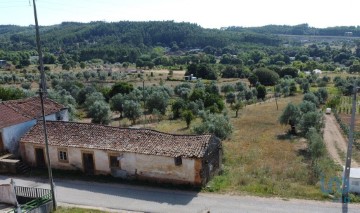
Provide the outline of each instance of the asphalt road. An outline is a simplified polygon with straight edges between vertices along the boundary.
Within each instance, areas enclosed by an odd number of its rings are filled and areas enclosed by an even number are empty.
[[[148,187],[117,184],[110,184],[68,180],[59,180],[55,179],[56,196],[57,202],[62,203],[108,208],[115,210],[120,209],[147,212],[174,212],[199,213],[209,211],[212,213],[217,212],[225,213],[229,212],[246,212],[257,213],[272,212],[276,213],[289,212],[297,213],[311,212],[338,213],[342,212],[342,204],[334,202],[325,202],[293,199],[287,200],[276,198],[264,198],[249,196],[239,196],[223,195],[208,193],[200,193],[185,191],[170,190]],[[16,185],[33,187],[50,188],[46,180],[22,178],[16,177],[15,180]],[[349,212],[360,212],[360,204],[349,204]],[[0,183],[10,183],[10,176],[0,176]]]

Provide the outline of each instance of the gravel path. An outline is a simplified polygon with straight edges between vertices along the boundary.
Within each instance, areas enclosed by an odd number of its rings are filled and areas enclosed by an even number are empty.
[[[347,150],[347,141],[344,137],[341,132],[341,130],[335,118],[332,114],[326,114],[324,117],[325,124],[324,133],[324,141],[326,145],[327,150],[330,155],[335,162],[343,166],[345,165],[345,161]],[[351,167],[359,167],[359,164],[353,159],[352,158]],[[339,154],[339,152],[343,152],[343,156]]]

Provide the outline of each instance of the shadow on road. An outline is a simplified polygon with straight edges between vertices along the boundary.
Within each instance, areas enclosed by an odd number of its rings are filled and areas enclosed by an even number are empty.
[[[108,195],[113,196],[118,196],[124,198],[129,198],[153,202],[162,203],[166,203],[172,205],[186,205],[196,197],[197,197],[198,192],[194,191],[185,191],[177,190],[163,189],[152,187],[142,186],[138,186],[119,184],[115,184],[99,183],[79,181],[66,181],[56,180],[56,186],[60,187],[71,188],[75,190],[86,191],[92,192],[98,194]]]

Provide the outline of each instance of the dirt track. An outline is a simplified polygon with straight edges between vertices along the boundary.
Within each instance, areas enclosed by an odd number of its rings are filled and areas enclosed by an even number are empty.
[[[347,142],[343,136],[341,132],[341,130],[334,116],[332,114],[330,115],[324,115],[325,126],[324,131],[324,141],[326,145],[327,150],[329,154],[334,160],[337,163],[343,166],[345,165],[345,161],[347,150]],[[351,167],[359,167],[359,164],[353,159],[352,158]],[[338,153],[343,153],[343,157]]]

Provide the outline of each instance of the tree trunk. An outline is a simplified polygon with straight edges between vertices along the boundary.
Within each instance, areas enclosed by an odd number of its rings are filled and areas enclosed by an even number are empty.
[[[295,125],[291,125],[291,134],[296,135],[296,129]]]

